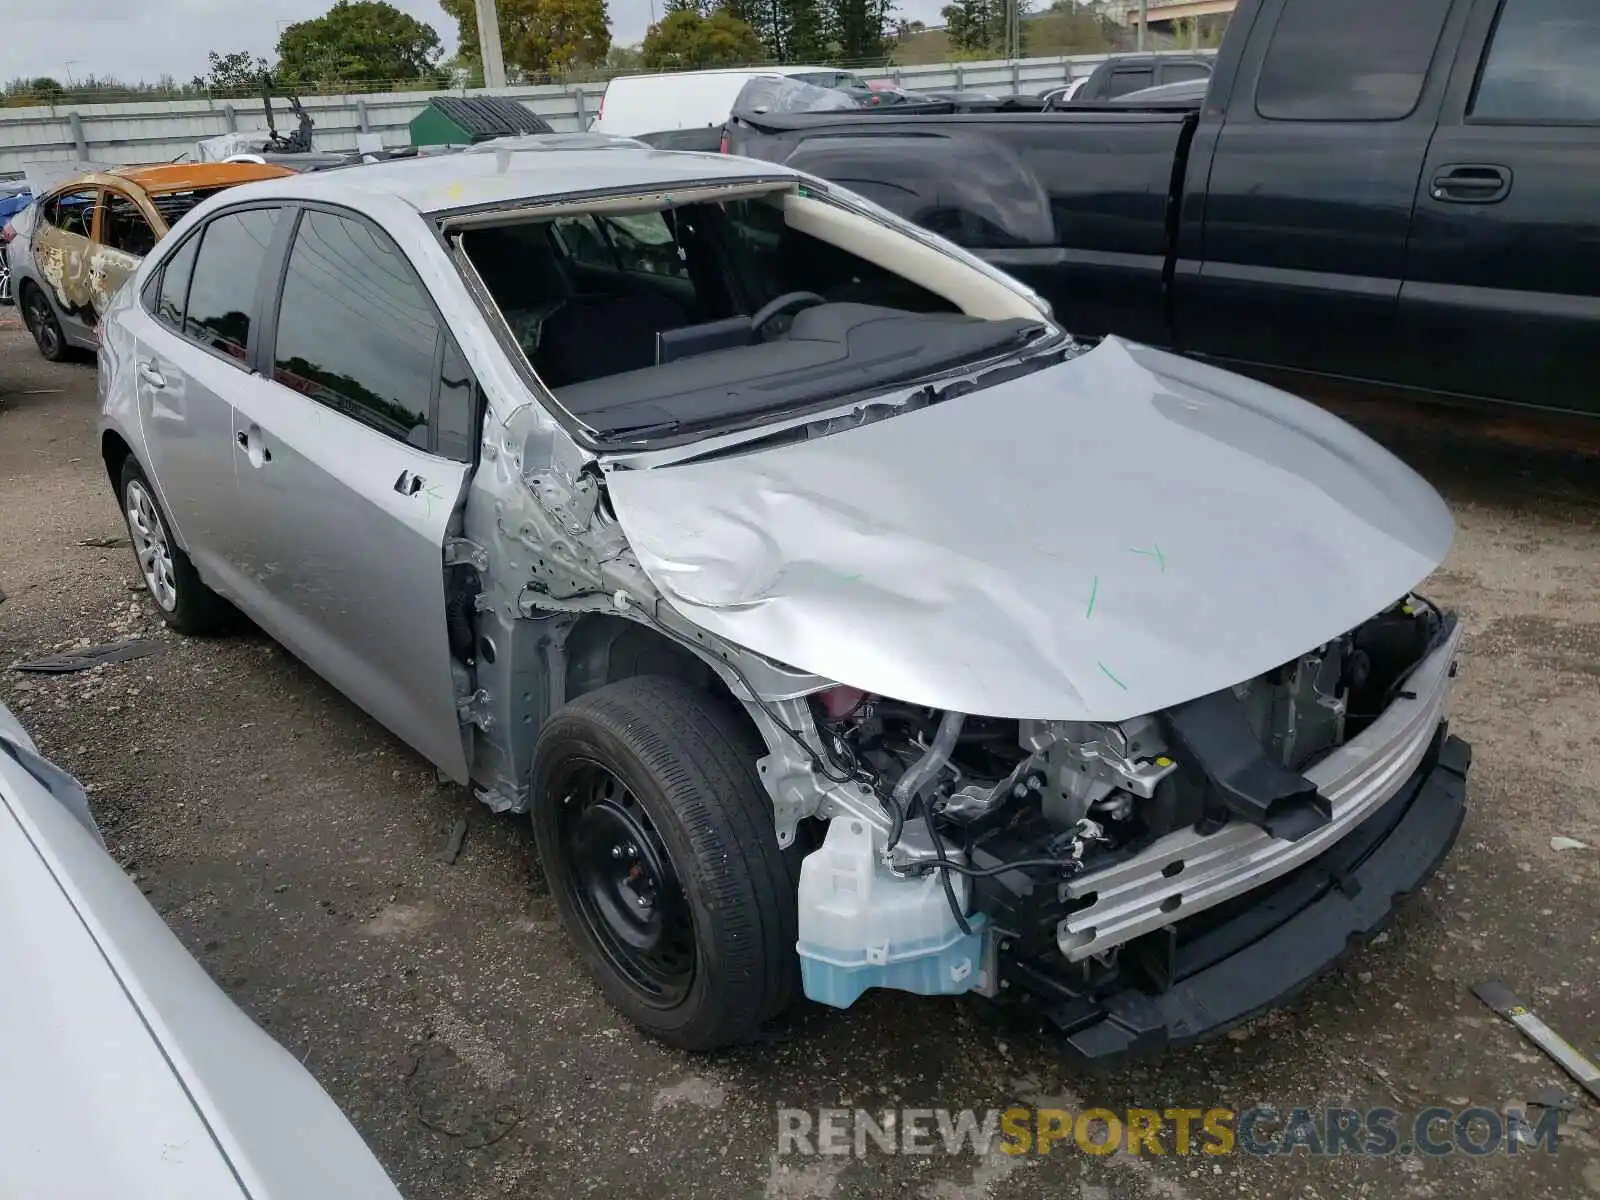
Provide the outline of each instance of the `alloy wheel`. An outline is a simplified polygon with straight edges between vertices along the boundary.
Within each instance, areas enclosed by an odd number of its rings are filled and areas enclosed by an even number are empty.
[[[125,511],[135,553],[147,587],[158,605],[164,612],[171,613],[176,609],[178,596],[173,558],[167,532],[154,501],[143,483],[136,479],[128,483],[125,499]]]

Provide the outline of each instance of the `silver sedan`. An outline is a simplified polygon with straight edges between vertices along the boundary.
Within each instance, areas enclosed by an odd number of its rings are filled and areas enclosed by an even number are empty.
[[[1103,1058],[1212,1033],[1300,987],[1433,871],[1458,828],[1467,753],[1444,729],[1459,626],[1411,590],[1444,558],[1454,527],[1439,496],[1390,454],[1322,410],[1260,384],[1112,337],[1092,346],[1069,337],[1036,294],[966,252],[842,189],[776,165],[586,135],[542,135],[426,159],[332,170],[235,189],[184,218],[106,313],[100,366],[104,457],[152,596],[177,630],[214,633],[239,609],[494,810],[528,812],[554,900],[605,995],[642,1028],[676,1045],[705,1049],[748,1038],[797,993],[845,1007],[869,987],[1042,1000],[1079,1054]],[[1334,858],[1362,864],[1364,905],[1323,905]],[[1179,955],[1180,944],[1209,935],[1230,953]]]

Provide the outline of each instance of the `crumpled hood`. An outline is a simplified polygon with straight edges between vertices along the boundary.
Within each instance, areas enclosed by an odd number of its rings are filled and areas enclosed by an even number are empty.
[[[1444,559],[1454,524],[1438,493],[1395,457],[1335,416],[1275,389],[1207,366],[1112,338],[1074,359],[989,388],[845,432],[700,463],[607,472],[612,504],[645,572],[674,607],[711,633],[802,670],[915,704],[999,717],[1121,721],[1244,681],[1338,636],[1400,598]]]

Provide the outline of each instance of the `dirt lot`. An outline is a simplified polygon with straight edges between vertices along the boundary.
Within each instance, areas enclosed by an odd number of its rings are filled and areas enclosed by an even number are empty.
[[[1431,429],[1382,433],[1449,497],[1461,527],[1454,552],[1429,587],[1468,622],[1455,725],[1476,747],[1468,824],[1444,871],[1388,932],[1288,1008],[1213,1044],[1104,1077],[1064,1072],[1047,1039],[998,1025],[984,1006],[872,993],[848,1013],[806,1006],[757,1049],[697,1059],[645,1042],[615,1017],[579,970],[551,910],[525,820],[493,817],[260,635],[191,642],[161,634],[126,548],[84,544],[124,533],[96,453],[93,367],[44,365],[6,310],[0,313],[0,579],[12,597],[0,610],[0,693],[55,759],[87,783],[112,851],[211,974],[313,1072],[356,1123],[409,1200],[520,1196],[1065,1198],[1600,1196],[1600,1112],[1583,1104],[1563,1127],[1558,1154],[1443,1158],[1090,1157],[1064,1147],[1047,1157],[921,1155],[849,1159],[775,1155],[777,1107],[1003,1107],[1013,1102],[1124,1107],[1516,1106],[1565,1077],[1470,994],[1472,981],[1501,977],[1592,1056],[1600,1026],[1600,462],[1466,444]],[[85,675],[28,679],[9,670],[16,659],[140,633],[162,638],[160,655]],[[462,815],[472,822],[464,852],[451,867],[436,860],[449,826]],[[1590,848],[1552,850],[1553,835],[1573,837]]]

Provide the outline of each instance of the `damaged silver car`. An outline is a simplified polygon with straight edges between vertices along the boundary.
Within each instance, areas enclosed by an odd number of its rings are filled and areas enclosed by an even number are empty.
[[[939,996],[970,992],[1027,1006],[1058,1029],[1069,1055],[1102,1061],[1202,1038],[1282,999],[1383,923],[1440,862],[1460,827],[1469,752],[1445,727],[1460,628],[1414,590],[1446,554],[1454,527],[1440,498],[1397,459],[1323,410],[1257,383],[1120,340],[1075,341],[1033,293],[964,252],[837,187],[767,164],[585,136],[546,136],[242,187],[185,217],[106,313],[100,366],[104,456],[152,596],[177,630],[216,631],[236,606],[495,811],[528,812],[554,900],[599,987],[637,1025],[672,1044],[704,1050],[749,1038],[798,993],[844,1008],[873,986]]]

